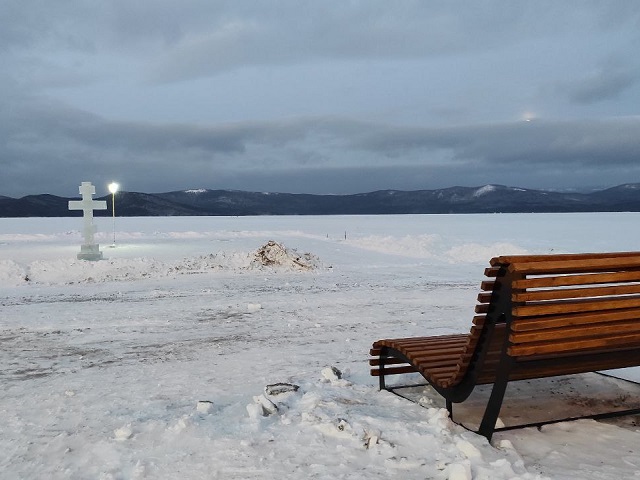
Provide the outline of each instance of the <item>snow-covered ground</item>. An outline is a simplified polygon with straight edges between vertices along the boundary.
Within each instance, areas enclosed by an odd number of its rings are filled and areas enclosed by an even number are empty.
[[[426,397],[417,404],[378,390],[366,363],[371,342],[382,337],[468,332],[482,272],[490,257],[498,254],[638,250],[640,213],[544,214],[519,215],[133,218],[116,218],[116,244],[112,247],[111,218],[96,218],[104,261],[78,261],[81,219],[0,219],[0,453],[1,479],[280,479],[284,478],[521,479],[614,479],[640,477],[640,435],[631,421],[621,424],[585,420],[496,434],[491,442],[450,422],[440,404]]]

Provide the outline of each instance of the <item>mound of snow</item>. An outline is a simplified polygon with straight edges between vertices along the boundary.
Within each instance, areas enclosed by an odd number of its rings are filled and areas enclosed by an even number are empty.
[[[294,270],[311,270],[319,267],[319,263],[318,258],[309,253],[299,254],[295,249],[289,249],[280,243],[270,240],[263,246],[256,251],[251,262],[251,267],[282,267]]]
[[[267,472],[279,471],[286,479],[303,469],[316,471],[324,478],[348,477],[347,472],[367,472],[361,476],[387,478],[433,478],[445,480],[481,478],[502,479],[539,480],[546,477],[528,471],[518,453],[510,445],[491,446],[483,437],[471,433],[451,422],[445,408],[424,408],[387,392],[349,382],[327,382],[326,378],[308,379],[297,384],[284,383],[268,386],[246,406],[247,421],[254,425],[248,454],[261,457],[261,469]],[[219,418],[219,422],[243,422],[232,418]],[[320,377],[327,377],[324,369]]]
[[[30,280],[24,268],[17,263],[11,260],[0,260],[0,284],[7,286],[16,286],[28,281]]]
[[[123,258],[105,259],[97,262],[74,259],[38,260],[25,265],[9,260],[0,261],[0,280],[3,286],[16,286],[30,283],[47,285],[108,282],[115,281],[133,281],[151,278],[159,278],[190,274],[200,274],[218,271],[244,271],[269,268],[290,271],[307,271],[317,269],[320,265],[319,258],[309,253],[301,254],[274,241],[270,241],[255,252],[222,252],[185,258],[172,262],[165,262],[158,259],[143,257],[127,259]],[[260,309],[259,304],[247,308]]]

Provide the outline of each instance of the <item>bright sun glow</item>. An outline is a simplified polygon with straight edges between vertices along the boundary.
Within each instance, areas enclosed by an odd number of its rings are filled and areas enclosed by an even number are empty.
[[[113,182],[108,185],[108,189],[110,193],[114,194],[118,191],[119,187],[119,184],[115,182]]]

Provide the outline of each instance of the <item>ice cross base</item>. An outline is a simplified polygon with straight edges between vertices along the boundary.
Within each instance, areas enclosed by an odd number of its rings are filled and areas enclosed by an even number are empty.
[[[69,210],[82,210],[84,222],[83,232],[84,242],[81,246],[81,251],[77,254],[77,258],[83,260],[91,260],[93,261],[102,259],[103,255],[94,239],[97,228],[93,223],[93,210],[107,210],[106,201],[98,201],[91,199],[95,192],[95,187],[89,182],[83,182],[79,188],[79,192],[82,196],[82,201],[69,201],[68,206]]]

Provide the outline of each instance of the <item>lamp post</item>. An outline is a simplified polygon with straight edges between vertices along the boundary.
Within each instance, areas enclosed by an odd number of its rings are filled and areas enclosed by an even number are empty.
[[[109,191],[112,195],[112,206],[113,228],[113,243],[112,247],[115,247],[116,242],[115,241],[115,194],[118,190],[119,188],[119,184],[115,182],[113,182],[108,185],[108,189]]]

